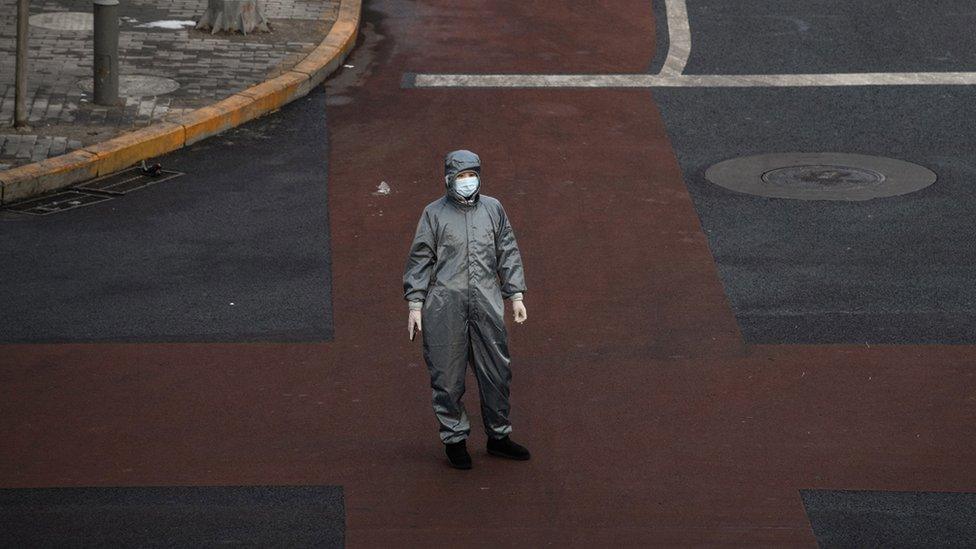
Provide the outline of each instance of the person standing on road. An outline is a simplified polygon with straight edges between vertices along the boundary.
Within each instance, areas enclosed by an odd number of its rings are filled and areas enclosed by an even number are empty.
[[[408,301],[408,333],[412,341],[417,331],[422,334],[423,354],[431,380],[433,409],[439,424],[439,433],[451,465],[463,469],[471,469],[471,459],[465,446],[471,427],[462,401],[467,363],[471,363],[478,383],[488,454],[519,460],[529,460],[530,452],[510,439],[509,400],[511,375],[503,299],[511,299],[515,322],[522,323],[527,317],[522,295],[526,291],[521,258],[514,233],[502,205],[497,199],[480,194],[481,163],[477,155],[467,149],[447,153],[445,160],[446,195],[427,205],[420,218],[410,250],[403,279],[404,299]]]

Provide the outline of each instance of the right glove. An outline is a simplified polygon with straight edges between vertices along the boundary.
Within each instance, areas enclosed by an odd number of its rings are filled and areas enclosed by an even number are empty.
[[[415,331],[422,332],[422,325],[421,310],[410,310],[408,316],[408,333],[411,341],[414,339]]]

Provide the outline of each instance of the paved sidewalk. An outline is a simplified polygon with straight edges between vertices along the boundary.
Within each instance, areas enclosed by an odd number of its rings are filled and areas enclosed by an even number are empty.
[[[136,0],[120,3],[120,94],[125,104],[114,107],[93,105],[91,89],[93,49],[90,14],[93,6],[89,0],[45,0],[31,2],[28,101],[30,132],[21,134],[13,130],[16,17],[16,0],[0,0],[0,113],[0,170],[55,156],[212,103],[279,74],[301,61],[325,37],[337,15],[339,0],[264,0],[263,9],[273,32],[247,35],[212,34],[192,29],[192,23],[204,12],[208,0],[178,0],[167,2]]]

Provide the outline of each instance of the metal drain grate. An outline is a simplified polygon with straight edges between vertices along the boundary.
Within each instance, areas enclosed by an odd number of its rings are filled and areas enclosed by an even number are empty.
[[[145,186],[178,177],[185,173],[159,169],[155,175],[147,175],[139,166],[127,170],[110,175],[101,177],[82,184],[73,188],[82,191],[92,191],[120,195]]]
[[[86,182],[61,192],[5,206],[1,210],[35,215],[45,215],[92,204],[120,196],[137,189],[184,175],[182,172],[163,170],[157,165],[147,171],[140,167],[135,167]]]
[[[69,190],[47,196],[18,203],[4,208],[11,211],[36,215],[44,215],[54,213],[111,199],[111,196],[85,193]]]

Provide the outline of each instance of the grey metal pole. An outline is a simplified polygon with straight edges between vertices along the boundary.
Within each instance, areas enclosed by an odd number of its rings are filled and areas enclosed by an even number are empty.
[[[17,38],[15,70],[15,108],[14,127],[19,128],[26,127],[28,115],[26,107],[27,85],[28,32],[29,28],[28,20],[29,16],[28,0],[17,0]]]
[[[115,105],[118,101],[119,76],[118,71],[118,0],[93,0],[94,16],[94,103],[101,105]]]

